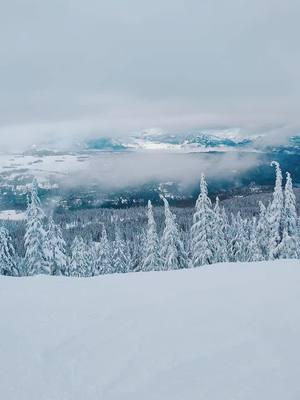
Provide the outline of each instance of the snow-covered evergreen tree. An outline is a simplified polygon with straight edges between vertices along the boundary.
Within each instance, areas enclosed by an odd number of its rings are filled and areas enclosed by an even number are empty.
[[[125,272],[133,272],[134,270],[134,256],[132,247],[131,242],[128,238],[125,242],[125,253],[127,261],[127,271]]]
[[[84,241],[81,236],[76,236],[72,244],[71,249],[71,256],[69,268],[69,275],[72,276],[80,277],[84,277],[89,275],[89,269],[86,245]]]
[[[142,271],[161,270],[161,262],[159,250],[159,243],[156,224],[154,219],[151,201],[149,199],[148,204],[148,223],[147,236],[145,252],[145,256],[142,265]]]
[[[67,274],[67,265],[66,244],[64,239],[62,235],[62,232],[59,226],[55,224],[53,218],[50,216],[48,223],[48,229],[46,233],[47,257],[47,261],[51,275],[63,275]]]
[[[284,197],[283,224],[282,222],[283,230],[283,235],[279,253],[281,258],[297,258],[299,250],[298,249],[299,242],[298,241],[297,223],[296,200],[293,190],[291,175],[287,172],[286,184],[285,186]]]
[[[231,231],[230,226],[229,219],[224,207],[222,207],[221,212],[222,219],[224,227],[224,236],[226,248],[226,251],[227,261],[229,261],[229,244]]]
[[[248,256],[247,252],[248,241],[247,228],[248,222],[242,219],[239,211],[236,216],[231,214],[231,222],[229,226],[228,235],[228,256],[230,262],[238,262],[236,261],[242,262],[247,260]]]
[[[98,275],[98,272],[96,266],[96,250],[94,242],[88,239],[88,243],[84,243],[84,249],[86,261],[86,267],[85,276],[88,277]]]
[[[224,214],[220,208],[219,202],[219,198],[217,196],[216,201],[214,208],[214,214],[212,220],[212,225],[211,229],[212,233],[212,246],[213,262],[215,263],[228,261],[227,246],[225,235],[225,225]]]
[[[273,161],[270,166],[275,166],[276,172],[276,178],[274,191],[273,195],[273,199],[268,210],[269,232],[269,259],[273,260],[274,259],[279,258],[280,252],[280,245],[282,238],[282,218],[284,202],[284,199],[282,187],[282,173],[278,162]]]
[[[162,237],[161,242],[161,246],[160,255],[162,262],[162,270],[167,270],[185,268],[188,266],[187,257],[182,240],[180,236],[179,228],[176,222],[176,217],[171,211],[167,199],[161,196],[163,200],[165,209],[165,226]]]
[[[256,218],[253,218],[252,223],[249,227],[250,229],[250,234],[249,241],[248,245],[246,249],[246,257],[245,261],[251,262],[252,261],[261,261],[264,259],[261,250],[260,246],[258,245],[257,234],[257,225]]]
[[[0,274],[2,275],[15,276],[19,276],[20,274],[19,268],[17,267],[16,260],[16,256],[14,246],[13,246],[11,237],[7,229],[3,225],[0,228]]]
[[[238,218],[240,218],[241,230],[241,252],[239,256],[239,261],[246,262],[251,260],[253,256],[254,252],[253,249],[251,249],[249,245],[251,240],[251,235],[256,233],[255,232],[255,228],[256,220],[253,227],[253,220],[251,219],[242,219],[240,213],[237,214]],[[253,246],[256,246],[256,240],[253,244]]]
[[[214,262],[214,258],[218,255],[213,253],[216,249],[217,244],[214,240],[215,231],[214,233],[212,228],[215,226],[214,221],[215,216],[212,210],[212,205],[208,195],[207,184],[202,173],[200,183],[200,193],[196,203],[195,212],[193,218],[193,224],[191,228],[191,242],[192,258],[191,262],[193,267],[198,267],[206,264],[210,264]]]
[[[124,241],[122,237],[121,236],[120,230],[118,226],[116,226],[115,233],[115,239],[113,245],[113,253],[112,258],[113,268],[113,272],[120,273],[124,273],[129,272],[129,261],[127,255],[126,246]]]
[[[147,235],[144,229],[143,229],[135,236],[135,240],[131,244],[132,248],[131,263],[131,270],[137,272],[138,272],[143,270],[143,263],[145,259],[145,257],[147,246]]]
[[[260,200],[259,205],[259,215],[256,228],[256,239],[260,254],[261,254],[263,260],[268,260],[269,258],[269,238],[270,234],[269,227],[268,213],[266,208],[262,202]]]
[[[104,224],[103,223],[101,240],[96,250],[96,271],[98,271],[98,274],[106,274],[113,273],[113,268],[111,256],[111,247],[109,241],[108,242],[107,232]]]
[[[38,198],[37,182],[35,179],[32,185],[30,201],[28,203],[26,218],[25,247],[26,252],[25,255],[25,266],[27,275],[31,275],[45,273],[50,274],[49,265],[47,262],[46,248],[46,233],[44,227],[44,223],[45,215],[41,207],[39,196]]]

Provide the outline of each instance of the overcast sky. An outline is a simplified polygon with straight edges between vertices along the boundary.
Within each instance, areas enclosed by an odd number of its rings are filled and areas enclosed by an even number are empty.
[[[300,55],[299,48],[300,26],[300,0],[150,0],[43,0],[0,0],[0,145],[12,140],[27,143],[51,135],[67,141],[81,135],[123,135],[152,128],[159,128],[166,131],[181,131],[196,128],[239,128],[246,133],[270,132],[278,138],[290,133],[299,132],[300,120]]]

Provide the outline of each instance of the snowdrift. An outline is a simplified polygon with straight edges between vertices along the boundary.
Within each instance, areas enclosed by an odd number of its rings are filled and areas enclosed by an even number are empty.
[[[29,278],[0,278],[0,398],[7,400],[108,400],[112,399],[149,400],[267,400],[300,399],[299,363],[300,357],[300,261],[282,261],[249,264],[222,264],[190,270],[110,275],[93,278],[67,278],[40,276]]]

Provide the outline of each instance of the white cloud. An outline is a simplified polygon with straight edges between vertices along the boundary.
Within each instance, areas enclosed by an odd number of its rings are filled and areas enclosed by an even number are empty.
[[[259,0],[250,1],[231,0],[224,2],[216,0],[174,0],[143,2],[136,0],[117,1],[75,0],[71,2],[65,0],[45,2],[15,0],[1,4],[0,21],[2,34],[0,38],[0,146],[21,146],[40,140],[77,140],[77,137],[89,135],[123,135],[155,127],[170,131],[217,127],[236,127],[247,133],[272,132],[270,140],[281,140],[291,131],[297,131],[300,126],[298,107],[300,100],[300,57],[298,41],[300,30],[298,19],[300,5],[299,1]]]
[[[205,173],[208,179],[234,178],[236,171],[243,172],[259,164],[259,159],[258,154],[253,153],[240,155],[236,153],[229,153],[213,155],[209,154],[181,154],[159,153],[154,154],[148,153],[123,153],[121,154],[100,154],[87,160],[75,174],[71,174],[64,178],[64,186],[68,185],[72,187],[84,184],[99,185],[108,189],[114,189],[122,187],[128,187],[156,181],[167,182],[178,182],[185,186],[194,185],[200,178],[201,173]]]

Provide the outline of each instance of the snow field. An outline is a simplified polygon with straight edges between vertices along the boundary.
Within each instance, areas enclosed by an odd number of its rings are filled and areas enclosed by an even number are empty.
[[[299,367],[300,349],[299,343],[300,333],[300,261],[279,260],[275,262],[220,264],[207,267],[176,271],[107,275],[91,278],[74,278],[43,276],[23,278],[0,277],[0,397],[6,400],[93,400],[97,399],[164,400],[269,400],[298,400],[300,396]]]

